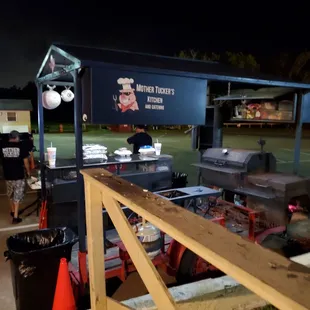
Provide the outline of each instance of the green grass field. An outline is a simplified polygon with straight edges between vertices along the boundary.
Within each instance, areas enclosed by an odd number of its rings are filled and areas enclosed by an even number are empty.
[[[244,128],[239,129],[225,129],[223,143],[224,147],[251,149],[259,149],[257,142],[260,134],[266,141],[265,150],[273,152],[277,159],[278,163],[278,170],[284,172],[292,172],[294,155],[294,138],[293,131],[285,129],[267,130],[251,130]],[[198,152],[192,151],[190,137],[182,132],[169,130],[165,132],[161,131],[154,131],[150,133],[154,141],[158,136],[163,145],[162,153],[169,154],[174,157],[174,171],[178,171],[188,173],[189,184],[194,185],[197,181],[196,168],[190,165],[198,161]],[[103,144],[107,147],[109,152],[112,152],[119,147],[128,146],[126,140],[129,134],[119,133],[115,133],[107,131],[100,131],[87,132],[83,133],[83,143],[98,143]],[[57,158],[70,158],[74,157],[75,149],[75,143],[74,134],[70,133],[57,134],[45,134],[45,148],[52,142],[57,148]],[[306,133],[302,141],[300,174],[306,176],[310,176],[310,139],[306,138]],[[35,135],[35,143],[38,148],[38,137]]]

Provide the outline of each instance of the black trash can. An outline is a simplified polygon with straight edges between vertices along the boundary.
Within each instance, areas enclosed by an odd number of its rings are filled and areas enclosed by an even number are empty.
[[[186,187],[188,182],[187,179],[188,175],[186,173],[174,172],[173,171],[172,178],[172,188],[179,188]]]
[[[69,262],[71,259],[72,246],[79,240],[77,236],[71,229],[62,227],[62,228],[45,229],[21,233],[11,236],[7,240],[7,246],[8,250],[4,254],[8,261],[10,259],[13,290],[17,310],[52,310],[53,301],[56,285],[60,259],[65,257]]]

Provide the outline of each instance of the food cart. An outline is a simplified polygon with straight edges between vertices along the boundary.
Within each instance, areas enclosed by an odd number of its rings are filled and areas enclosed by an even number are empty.
[[[309,84],[297,83],[290,81],[283,81],[264,75],[254,76],[243,71],[212,62],[203,62],[119,51],[57,44],[51,46],[37,75],[39,128],[42,195],[42,201],[46,201],[47,193],[46,173],[49,168],[44,163],[44,124],[42,98],[42,92],[46,85],[53,85],[57,87],[74,87],[74,120],[76,144],[76,157],[75,162],[70,164],[70,169],[75,169],[77,179],[75,187],[76,198],[78,207],[78,222],[80,267],[86,264],[84,185],[80,170],[85,168],[82,155],[83,140],[82,135],[82,123],[103,124],[143,124],[162,125],[170,124],[177,125],[185,125],[190,124],[196,126],[205,125],[210,128],[196,136],[195,141],[204,137],[209,137],[205,144],[205,148],[212,146],[214,141],[220,141],[219,134],[222,124],[219,110],[207,103],[207,89],[217,83],[242,83],[276,87],[287,87],[295,89],[298,97],[296,101],[296,120],[297,124],[294,162],[295,172],[298,173],[302,123],[309,122],[310,116],[309,108],[310,103]],[[193,133],[197,133],[198,128],[194,126]],[[87,278],[87,274],[83,273],[82,278]]]
[[[164,73],[159,75],[160,69],[155,67],[150,75],[147,65],[149,56],[145,55],[143,59],[134,54],[106,50],[106,51],[80,47],[52,45],[42,64],[37,76],[38,97],[39,134],[42,193],[42,201],[46,200],[49,184],[55,177],[55,173],[62,174],[65,169],[74,169],[78,178],[74,183],[66,182],[67,189],[65,194],[72,193],[77,201],[79,213],[78,218],[78,227],[80,238],[80,251],[85,253],[85,220],[84,207],[83,180],[79,171],[85,166],[82,155],[82,126],[83,122],[98,124],[107,123],[112,125],[125,124],[185,124],[189,123],[195,125],[204,124],[205,120],[206,89],[207,85],[205,79],[175,75],[171,80],[171,74]],[[74,87],[74,113],[76,148],[76,158],[69,163],[57,158],[54,168],[44,164],[44,155],[45,151],[44,140],[44,124],[42,94],[47,86],[52,87]],[[167,172],[161,171],[156,174],[160,176],[149,189],[154,190],[169,188],[169,180],[171,183],[171,167]],[[54,184],[53,189],[57,200],[64,196],[64,184]],[[171,158],[159,156],[159,158],[147,159],[143,162],[151,162],[165,160],[171,166]],[[144,181],[140,182],[136,178],[132,181],[145,186],[145,176]],[[180,103],[183,102],[196,102],[195,106]],[[56,193],[58,185],[62,188],[60,195]],[[116,164],[110,157],[107,164]],[[166,183],[164,178],[162,174],[166,174]],[[109,90],[102,93],[102,89]],[[95,165],[87,165],[92,168]],[[69,188],[73,186],[74,190]]]

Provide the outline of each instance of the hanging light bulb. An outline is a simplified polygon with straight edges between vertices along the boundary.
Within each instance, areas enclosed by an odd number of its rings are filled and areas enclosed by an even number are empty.
[[[61,93],[61,99],[65,102],[71,102],[74,98],[74,94],[70,89],[70,87],[65,87],[65,91],[64,89]]]
[[[59,93],[54,90],[54,88],[57,86],[51,86],[47,85],[48,89],[48,90],[43,92],[42,97],[42,103],[43,107],[49,110],[55,109],[56,108],[60,105],[61,101],[61,97]]]

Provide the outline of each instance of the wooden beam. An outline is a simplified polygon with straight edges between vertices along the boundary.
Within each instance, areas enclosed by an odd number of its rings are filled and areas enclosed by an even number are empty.
[[[106,293],[105,272],[104,250],[103,229],[102,203],[100,190],[89,182],[88,180],[85,180],[85,189],[86,211],[87,237],[88,253],[89,276],[91,307],[92,310],[107,310],[107,301]]]
[[[227,292],[227,290],[219,291],[203,296],[179,303],[178,304],[178,310],[212,310],[223,309],[227,310],[244,309],[250,310],[259,309],[267,305],[266,301],[261,299],[243,286],[237,286],[230,291],[232,292]]]
[[[169,288],[169,290],[175,301],[178,309],[223,309],[227,310],[240,309],[256,309],[268,305],[268,303],[238,283],[228,276],[218,278],[201,280],[197,282]],[[149,294],[122,301],[124,304],[134,309],[154,310],[157,309],[150,295]]]
[[[222,227],[172,203],[124,180],[103,169],[87,169],[81,172],[86,179],[90,180],[105,192],[146,219],[204,259],[235,279],[240,283],[261,297],[280,309],[295,310],[310,309],[310,276],[309,269],[293,262],[273,252],[263,248],[233,233]]]
[[[110,310],[132,310],[134,309],[121,303],[111,298],[107,297],[107,309]],[[93,310],[93,308],[90,309]]]
[[[260,308],[267,305],[267,302],[243,287],[244,290],[240,289],[240,284],[230,277],[227,276],[211,279],[206,279],[196,282],[169,288],[171,294],[177,304],[182,304],[182,306],[192,302],[196,304],[201,305],[201,309],[205,309],[207,305],[211,310],[214,305],[218,309],[247,309],[247,310]],[[134,297],[123,301],[124,304],[134,309],[154,310],[156,308],[149,294],[144,296]],[[306,253],[298,256],[292,257],[289,259],[305,266],[310,266],[310,253]]]
[[[102,200],[107,211],[111,219],[135,266],[146,287],[151,295],[155,303],[159,309],[171,310],[175,310],[176,306],[174,301],[161,277],[136,236],[134,232],[118,202],[103,190],[102,195]]]

